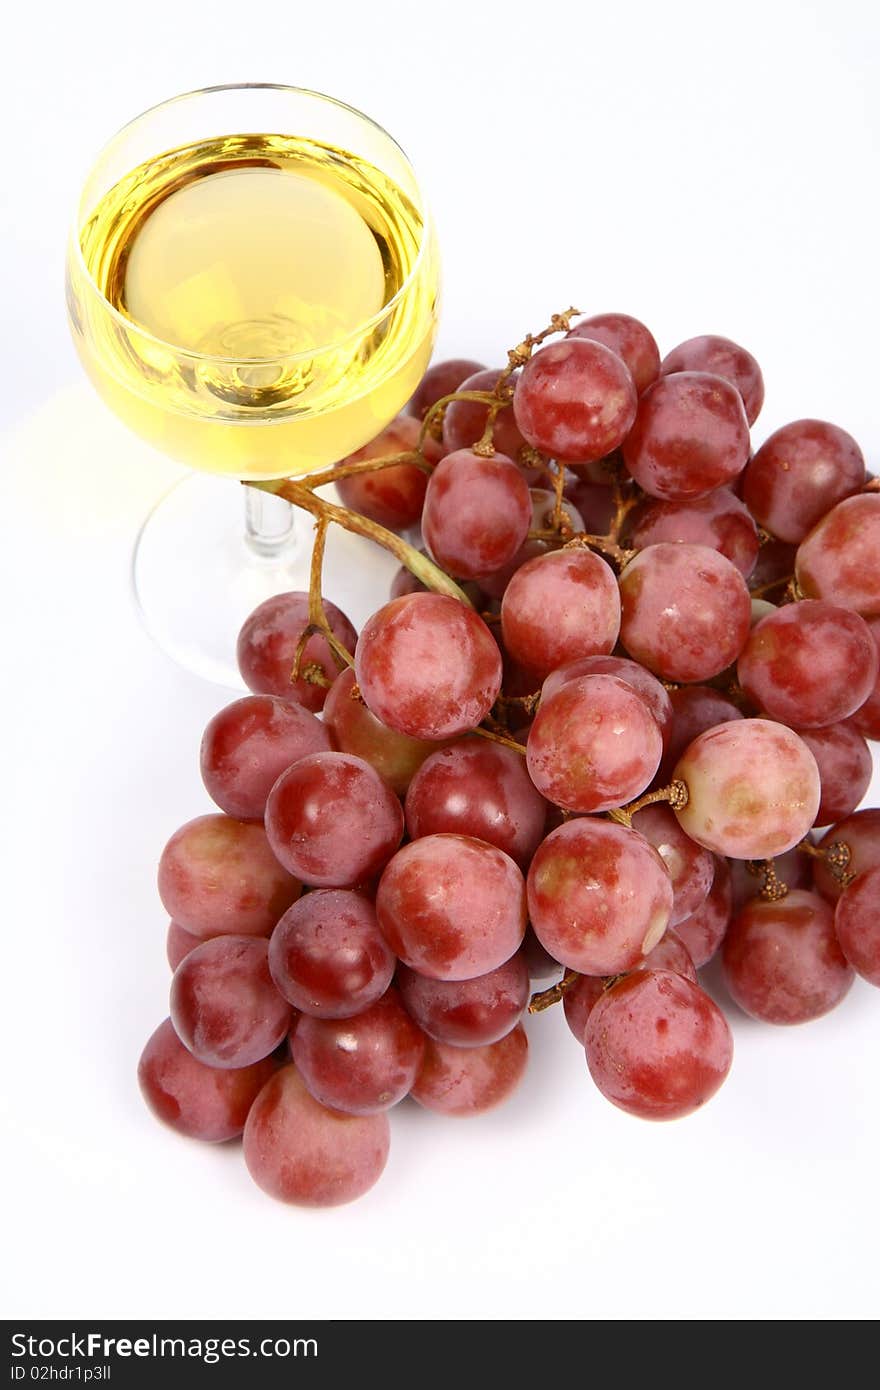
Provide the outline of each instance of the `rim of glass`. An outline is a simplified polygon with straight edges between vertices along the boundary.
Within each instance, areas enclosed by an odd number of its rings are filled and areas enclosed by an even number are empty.
[[[406,295],[420,270],[432,232],[430,214],[423,200],[420,210],[422,217],[422,231],[415,258],[406,277],[392,298],[379,310],[341,338],[298,352],[252,357],[201,353],[158,336],[116,308],[101,290],[84,259],[80,234],[83,223],[84,189],[77,210],[71,236],[73,257],[90,291],[97,297],[104,311],[128,333],[135,333],[142,339],[178,356],[195,362],[249,365],[263,365],[311,360],[318,354],[338,349],[376,327],[392,314]],[[269,82],[246,82],[214,85],[190,90],[152,105],[125,123],[105,142],[92,162],[91,171],[96,168],[107,151],[126,131],[154,113],[198,97],[240,91],[261,90],[312,98],[345,111],[370,126],[398,150],[412,173],[417,190],[421,196],[421,182],[411,161],[402,146],[380,123],[345,101],[314,89]]]

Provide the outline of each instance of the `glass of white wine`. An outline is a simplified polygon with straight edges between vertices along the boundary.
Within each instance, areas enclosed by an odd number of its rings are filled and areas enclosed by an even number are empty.
[[[173,488],[153,509],[138,538],[133,569],[137,598],[149,632],[180,664],[220,683],[238,684],[233,654],[238,627],[252,607],[273,593],[307,586],[309,518],[268,494],[245,488],[245,526],[241,525],[241,498],[231,481],[300,476],[336,462],[374,437],[408,400],[427,366],[436,328],[439,268],[434,232],[412,166],[390,134],[352,107],[316,92],[267,84],[244,84],[195,91],[154,107],[123,128],[100,154],[83,190],[67,258],[67,300],[71,330],[82,362],[102,398],[131,429],[162,452],[198,470]]]

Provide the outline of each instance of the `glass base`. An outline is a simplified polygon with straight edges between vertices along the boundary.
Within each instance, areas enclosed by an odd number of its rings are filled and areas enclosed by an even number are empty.
[[[277,593],[292,590],[308,591],[313,518],[305,512],[291,508],[293,525],[283,541],[257,542],[245,529],[244,489],[232,480],[193,473],[170,489],[150,512],[139,533],[133,558],[132,579],[138,608],[148,633],[167,655],[191,673],[240,692],[245,688],[237,669],[235,653],[237,635],[245,619],[258,604]],[[328,533],[324,564],[323,595],[342,609],[358,629],[386,599],[398,562],[375,544],[332,525]],[[275,508],[283,505],[269,498]]]

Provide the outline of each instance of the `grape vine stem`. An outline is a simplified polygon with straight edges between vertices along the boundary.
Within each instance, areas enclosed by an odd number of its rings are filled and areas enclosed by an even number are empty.
[[[761,861],[747,861],[747,871],[762,881],[758,896],[765,901],[774,902],[781,900],[789,894],[789,887],[777,874],[775,862],[772,858]]]
[[[271,493],[311,513],[319,523],[333,523],[352,533],[360,535],[375,542],[391,553],[424,584],[433,591],[455,598],[469,607],[473,607],[467,596],[453,580],[432,561],[398,535],[361,514],[316,496],[313,490],[315,486],[328,484],[347,472],[345,466],[339,469],[330,469],[310,480],[310,484],[291,480],[248,481],[245,485]],[[359,467],[358,472],[375,471],[377,464],[383,465],[385,460],[370,460],[367,467]],[[320,476],[320,485],[316,480]]]
[[[482,726],[477,726],[471,732],[488,740],[509,748],[524,756],[527,751],[524,745],[509,737],[494,730],[489,729]]]
[[[824,862],[831,876],[845,888],[856,877],[850,870],[852,855],[851,847],[843,841],[834,841],[825,846],[816,846],[806,837],[795,847],[799,851]]]
[[[660,802],[667,802],[673,810],[681,810],[688,804],[689,794],[685,781],[676,779],[666,787],[645,794],[624,807],[611,809],[606,813],[610,819],[631,829],[633,815],[645,807]]]
[[[412,465],[429,474],[433,471],[433,467],[420,450],[409,450],[391,455],[349,463],[338,464],[330,468],[306,476],[299,480],[299,485],[311,491],[346,478],[372,473],[403,465]]]
[[[305,668],[301,668],[306,645],[311,636],[320,633],[328,643],[340,670],[346,666],[353,666],[353,657],[335,635],[327,618],[322,595],[322,576],[328,519],[321,517],[316,521],[310,568],[308,622],[299,639],[295,653],[290,680],[294,684],[302,675],[312,683],[327,686],[331,685],[318,663],[311,663]]]
[[[581,978],[580,974],[572,970],[566,970],[562,978],[550,988],[534,994],[531,998],[528,1007],[528,1012],[532,1014],[541,1012],[562,1000],[565,992]]]

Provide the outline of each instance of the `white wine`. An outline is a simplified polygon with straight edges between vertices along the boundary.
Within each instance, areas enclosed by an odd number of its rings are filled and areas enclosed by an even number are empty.
[[[139,166],[104,192],[81,226],[68,269],[68,298],[75,339],[92,378],[117,415],[165,452],[201,469],[248,479],[290,475],[329,464],[372,438],[408,398],[426,368],[436,326],[438,267],[432,238],[421,213],[392,177],[358,156],[314,141],[283,135],[238,135],[182,146]]]

